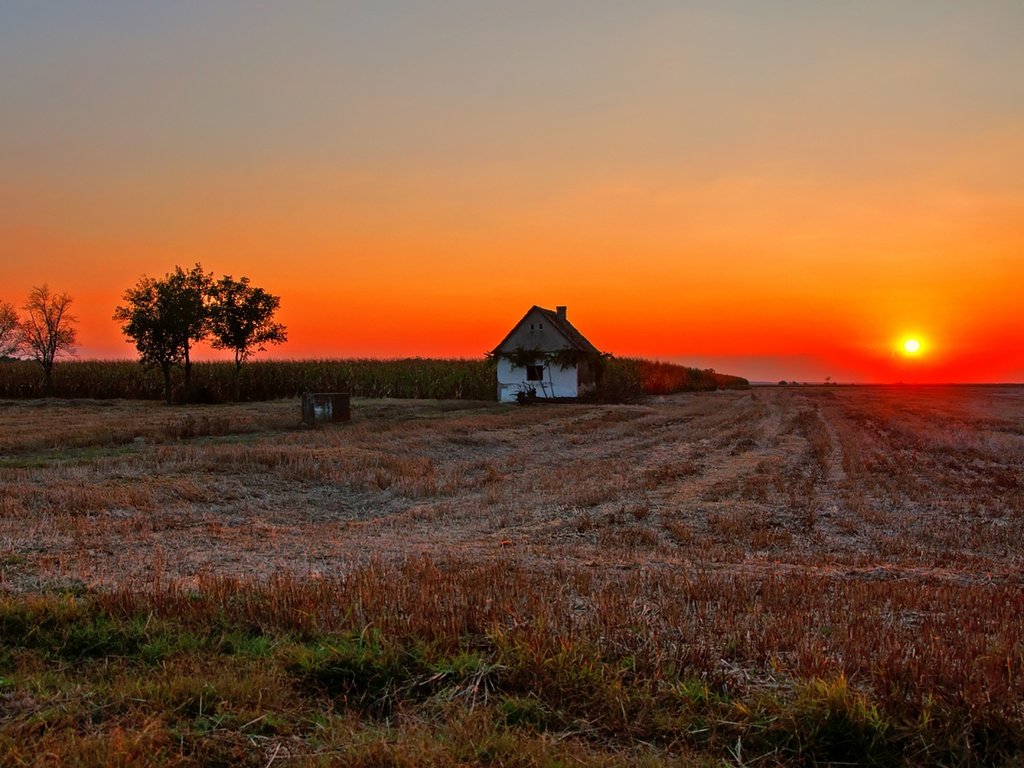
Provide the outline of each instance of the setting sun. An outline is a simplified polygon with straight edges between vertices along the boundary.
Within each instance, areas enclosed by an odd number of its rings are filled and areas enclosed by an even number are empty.
[[[921,349],[921,344],[919,340],[915,338],[908,338],[903,342],[902,347],[904,353],[910,355],[916,355],[920,353]]]

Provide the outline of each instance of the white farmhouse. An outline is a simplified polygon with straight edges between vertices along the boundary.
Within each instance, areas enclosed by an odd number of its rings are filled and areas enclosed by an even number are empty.
[[[498,398],[500,402],[515,402],[527,397],[547,398],[576,398],[593,392],[596,387],[602,353],[567,320],[566,306],[558,306],[554,311],[534,305],[491,353],[497,360],[497,380]]]

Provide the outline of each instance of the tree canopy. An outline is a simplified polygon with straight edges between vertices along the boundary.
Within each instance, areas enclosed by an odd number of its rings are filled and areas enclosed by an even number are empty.
[[[204,273],[200,264],[198,262],[187,272],[178,266],[164,278],[166,289],[173,311],[171,315],[176,333],[181,338],[184,377],[184,386],[186,393],[190,393],[192,364],[191,359],[191,345],[203,340],[207,333],[208,314],[207,310],[208,296],[213,277],[212,273]]]
[[[261,288],[252,286],[247,276],[235,281],[230,275],[216,281],[197,264],[187,272],[179,267],[159,280],[143,276],[135,286],[124,292],[124,304],[116,307],[114,319],[122,324],[122,330],[135,344],[143,364],[159,367],[163,373],[165,401],[172,403],[171,369],[180,365],[185,370],[185,391],[190,394],[191,345],[208,338],[214,348],[233,350],[235,366],[235,397],[238,398],[238,373],[243,362],[266,345],[286,341],[285,327],[273,319],[281,300]]]
[[[22,344],[19,332],[20,321],[14,306],[8,302],[0,302],[0,358],[12,357],[21,349]]]
[[[238,398],[238,376],[241,364],[255,352],[265,350],[266,345],[281,343],[288,339],[285,326],[275,321],[274,317],[279,307],[280,298],[252,285],[246,276],[236,281],[229,275],[213,283],[210,290],[209,327],[214,348],[230,350],[234,353],[235,371],[235,397]]]
[[[205,336],[207,319],[206,295],[213,276],[202,273],[201,265],[197,264],[186,273],[180,266],[160,280],[143,276],[133,288],[127,289],[123,295],[124,304],[115,308],[114,319],[122,324],[122,330],[135,344],[144,365],[159,367],[164,377],[164,396],[167,403],[172,401],[171,370],[173,366],[183,364],[185,369],[185,388],[189,389],[191,368],[190,351],[192,343],[199,341]]]
[[[74,354],[77,338],[77,332],[74,325],[78,320],[68,311],[73,300],[67,293],[52,293],[47,284],[31,289],[27,302],[23,307],[25,314],[19,321],[17,336],[21,347],[39,364],[43,372],[43,391],[45,396],[50,393],[54,360],[63,354]]]

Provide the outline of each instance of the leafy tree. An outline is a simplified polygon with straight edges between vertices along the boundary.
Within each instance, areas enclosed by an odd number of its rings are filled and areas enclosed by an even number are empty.
[[[40,366],[43,372],[43,394],[48,397],[51,391],[53,365],[56,359],[63,354],[73,354],[78,335],[74,325],[78,320],[68,312],[73,299],[66,293],[56,294],[51,292],[47,284],[31,289],[27,303],[22,307],[26,314],[19,322],[18,338],[21,346]]]
[[[140,355],[140,362],[147,367],[159,367],[164,377],[164,400],[169,406],[172,402],[171,369],[183,360],[183,350],[180,334],[176,333],[173,305],[167,283],[143,276],[134,287],[126,290],[122,296],[126,304],[116,307],[113,319],[121,324],[122,332],[134,342]]]
[[[113,318],[122,324],[123,333],[134,341],[143,365],[160,367],[164,380],[164,398],[167,405],[172,403],[171,370],[176,365],[183,365],[185,373],[185,391],[189,392],[191,384],[191,344],[205,337],[207,330],[207,314],[206,301],[213,274],[205,275],[197,263],[188,273],[178,266],[161,280],[143,276],[134,287],[126,290],[123,296],[124,304],[116,308]]]
[[[19,319],[16,311],[12,303],[0,301],[0,358],[12,357],[21,349],[22,344],[19,332]]]
[[[275,322],[274,316],[279,307],[280,298],[251,285],[247,276],[236,281],[230,276],[224,276],[221,280],[214,282],[210,290],[209,325],[212,338],[212,346],[219,349],[231,349],[234,354],[233,388],[235,401],[240,398],[240,370],[243,362],[257,351],[264,351],[265,345],[283,343],[287,337],[285,325]]]
[[[196,263],[187,273],[178,265],[173,272],[165,276],[164,280],[168,285],[169,296],[173,299],[174,316],[178,330],[181,335],[184,377],[184,385],[186,396],[191,390],[191,378],[192,366],[190,354],[192,343],[201,341],[207,334],[207,299],[213,280],[213,273],[204,274],[200,264]]]

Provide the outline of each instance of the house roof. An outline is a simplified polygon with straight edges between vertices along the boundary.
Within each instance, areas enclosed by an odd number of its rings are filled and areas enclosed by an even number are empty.
[[[544,315],[545,320],[565,338],[571,347],[585,353],[600,356],[602,353],[566,319],[554,311],[535,305],[527,312],[519,322],[515,324],[503,340],[493,349],[492,354],[499,353],[518,328],[524,323],[531,313],[536,311]]]

